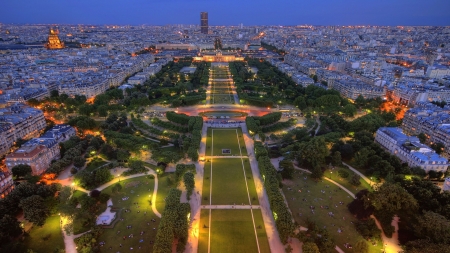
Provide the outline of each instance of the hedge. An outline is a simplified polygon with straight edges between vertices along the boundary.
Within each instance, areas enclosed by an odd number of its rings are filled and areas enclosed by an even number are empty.
[[[293,234],[295,227],[293,222],[293,218],[288,208],[280,191],[279,187],[279,183],[277,175],[277,171],[273,165],[271,164],[270,159],[261,149],[262,145],[260,142],[255,142],[255,153],[258,159],[258,165],[260,173],[264,181],[264,186],[268,196],[271,209],[273,213],[275,220],[276,225],[281,239],[283,243],[287,243],[288,237]]]

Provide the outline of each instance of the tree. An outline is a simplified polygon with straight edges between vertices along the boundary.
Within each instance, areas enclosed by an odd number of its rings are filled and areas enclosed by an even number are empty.
[[[306,108],[307,106],[305,98],[301,96],[297,97],[294,101],[294,105],[295,105],[301,110],[307,109]]]
[[[349,181],[352,185],[357,186],[358,186],[362,183],[360,181],[361,177],[357,174],[355,174],[357,173],[353,174]]]
[[[287,160],[283,160],[279,162],[279,168],[282,169],[281,174],[284,180],[285,179],[292,179],[295,170],[292,161]]]
[[[32,170],[30,166],[25,164],[20,164],[15,166],[11,169],[11,170],[14,177],[21,178],[23,178],[28,175],[32,173]]]
[[[418,136],[417,136],[422,144],[424,144],[426,142],[427,138],[427,136],[425,134],[421,132]]]
[[[348,117],[352,117],[356,114],[357,110],[355,106],[351,104],[346,104],[348,105],[345,105],[343,109],[343,113]]]
[[[10,215],[4,215],[0,220],[0,244],[3,244],[7,242],[12,238],[14,238],[22,234],[22,229],[20,226],[20,222],[18,222],[16,218]]]
[[[366,241],[365,240],[361,240],[359,241],[355,244],[353,251],[355,252],[362,253],[368,253],[369,251],[369,247]]]
[[[332,161],[333,165],[338,166],[340,166],[342,163],[341,157],[341,153],[338,151],[337,151],[333,154],[332,159]]]
[[[318,138],[314,138],[309,141],[310,142],[302,143],[300,145],[300,153],[297,159],[305,161],[313,168],[319,167],[325,163],[325,158],[328,154],[329,152],[324,139],[319,137]]]
[[[443,144],[439,142],[437,143],[433,143],[430,147],[434,150],[435,150],[437,154],[441,154],[445,149],[445,148],[444,144]]]
[[[408,211],[412,211],[417,210],[418,207],[416,199],[404,189],[400,186],[396,184],[384,183],[379,189],[378,191],[369,194],[369,198],[372,205],[374,206],[375,210],[381,210],[388,213],[392,214],[392,215],[396,213],[400,210]]]
[[[427,238],[435,243],[439,243],[450,244],[450,222],[443,216],[439,214],[433,212],[427,211],[422,215],[418,216],[418,219],[417,223],[413,223],[414,231],[417,237],[422,238]]]
[[[104,117],[108,116],[108,106],[106,105],[102,105],[98,106],[97,110],[99,117]]]
[[[302,252],[305,253],[320,253],[318,246],[313,242],[305,242],[302,247]]]
[[[59,96],[59,94],[58,90],[52,90],[50,93],[50,97],[53,98],[55,98]]]
[[[78,156],[74,158],[73,162],[74,166],[75,166],[79,168],[83,167],[85,165],[86,159],[84,157]]]
[[[412,174],[417,175],[422,177],[422,178],[426,176],[426,171],[420,167],[419,166],[415,166],[410,168]]]
[[[193,173],[188,171],[183,176],[183,180],[187,193],[187,199],[189,200],[195,186],[195,182],[194,175]]]
[[[36,225],[41,226],[44,224],[49,212],[44,202],[44,200],[41,196],[37,195],[33,195],[29,197],[21,200],[19,205],[23,210],[25,219],[36,224]]]

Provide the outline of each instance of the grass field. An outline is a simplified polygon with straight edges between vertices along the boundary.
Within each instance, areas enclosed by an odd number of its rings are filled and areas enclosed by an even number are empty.
[[[203,189],[202,205],[209,205],[210,203],[213,205],[234,205],[232,204],[240,205],[243,203],[248,206],[249,202],[245,177],[243,172],[241,159],[237,158],[219,158],[217,159],[210,159],[211,161],[206,163],[205,167],[205,171]],[[251,201],[253,205],[258,205],[258,201],[254,182],[248,162],[244,162],[244,168],[246,169],[247,183]],[[211,181],[212,183],[211,203],[210,200],[210,191]],[[211,164],[212,162],[212,178],[211,175]]]
[[[45,223],[42,227],[34,226],[29,233],[29,235],[25,239],[25,243],[28,249],[32,249],[33,252],[42,253],[52,252],[56,249],[65,249],[64,241],[61,228],[60,227],[60,216],[58,215],[48,217]]]
[[[138,178],[124,180],[119,183],[124,187],[119,193],[112,193],[111,186],[102,191],[111,195],[114,208],[122,209],[119,217],[124,219],[124,221],[118,220],[115,224],[114,228],[105,228],[98,242],[105,241],[105,246],[101,247],[101,252],[130,252],[133,246],[132,252],[152,252],[153,248],[152,240],[154,242],[160,219],[152,212],[149,196],[153,194],[154,184],[154,179],[150,179],[146,177],[140,177]],[[132,226],[130,229],[127,229],[128,224]],[[123,200],[124,197],[129,197],[127,200]],[[131,211],[126,213],[125,208]],[[156,222],[150,220],[155,218]],[[133,234],[132,238],[128,237]],[[144,232],[142,235],[139,233]]]
[[[244,141],[242,135],[241,129],[208,129],[207,146],[206,155],[222,155],[222,149],[231,149],[231,153],[222,158],[209,158],[205,164],[202,197],[202,205],[242,205],[259,205],[254,180],[248,158],[244,158],[232,157],[232,155],[240,156],[242,151],[243,156],[247,155]],[[243,209],[239,210],[235,209],[202,209],[200,215],[199,247],[197,252],[222,252],[226,253],[231,252],[270,252],[268,241],[262,216],[261,210],[257,209]]]
[[[207,141],[206,154],[207,156],[211,155],[215,156],[233,156],[231,155],[238,156],[247,156],[247,152],[244,141],[241,128],[233,129],[213,129],[209,128],[207,134]],[[223,154],[222,151],[224,149],[231,149],[231,154]],[[213,149],[211,154],[211,146]]]
[[[168,194],[170,189],[174,188],[174,186],[172,185],[168,185],[167,180],[167,179],[169,176],[166,172],[165,174],[159,177],[158,186],[158,190],[157,194],[156,201],[155,205],[157,210],[161,213],[164,211],[165,205],[165,198],[166,198]]]
[[[209,227],[209,210],[201,210],[201,214],[198,251],[200,253],[208,252],[208,243],[210,243],[210,252],[219,253],[255,252],[258,252],[258,243],[259,245],[260,252],[270,252],[270,250],[260,210],[253,210],[258,241],[256,240],[255,233],[250,210],[229,210],[211,210],[211,224]],[[211,233],[211,238],[209,238],[209,233]]]
[[[347,204],[354,200],[347,193],[335,185],[325,180],[316,182],[309,177],[309,175],[300,171],[296,171],[294,175],[295,179],[291,181],[284,181],[283,191],[285,195],[296,222],[300,225],[306,227],[308,219],[314,221],[318,227],[327,229],[331,237],[340,248],[346,252],[354,252],[344,247],[344,243],[349,243],[353,245],[364,238],[357,232],[353,224],[356,220],[347,209]],[[377,246],[370,246],[370,253],[379,253],[382,249],[381,241]],[[314,213],[311,211],[310,206],[315,206]],[[343,232],[339,233],[337,229],[341,228]],[[334,217],[330,216],[329,212],[333,213]]]
[[[224,80],[230,78],[229,71],[228,67],[213,67],[210,73],[211,93],[211,104],[232,104],[234,101],[231,87],[233,84],[232,80]]]
[[[355,194],[360,191],[364,189],[368,189],[369,191],[373,191],[372,187],[365,181],[361,178],[360,180],[361,184],[357,186],[352,185],[349,181],[350,177],[354,174],[350,169],[343,167],[338,167],[340,168],[336,168],[333,170],[329,170],[329,169],[325,171],[324,176],[333,180],[340,184]],[[343,178],[339,176],[338,171],[338,170],[342,169],[348,172],[349,173],[349,177],[347,178]]]

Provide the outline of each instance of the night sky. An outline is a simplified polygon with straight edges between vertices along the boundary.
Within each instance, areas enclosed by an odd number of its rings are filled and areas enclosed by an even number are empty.
[[[209,25],[237,25],[241,22],[245,25],[296,25],[300,24],[323,25],[442,25],[446,26],[450,25],[450,0],[288,0],[0,0],[0,23],[30,23],[53,24],[128,24],[132,25],[199,24],[199,16],[201,11],[209,12]]]

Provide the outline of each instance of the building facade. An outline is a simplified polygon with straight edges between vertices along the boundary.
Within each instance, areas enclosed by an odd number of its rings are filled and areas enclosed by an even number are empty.
[[[51,151],[46,146],[42,145],[36,145],[32,146],[24,146],[17,150],[13,153],[6,156],[6,167],[10,170],[15,166],[21,164],[25,164],[30,166],[32,170],[32,175],[41,175],[48,167],[53,159],[53,155]]]
[[[43,112],[39,109],[33,108],[23,104],[13,104],[13,105],[0,109],[0,155],[6,154],[14,144],[18,138],[26,139],[39,136],[40,132],[46,127],[46,124]]]
[[[8,171],[0,171],[0,198],[3,198],[11,192],[14,188],[14,183],[12,178],[12,174]]]
[[[201,12],[200,15],[200,19],[201,33],[204,34],[208,34],[208,12]]]
[[[409,136],[405,135],[400,128],[392,127],[383,127],[377,130],[375,140],[378,143],[392,154],[398,157],[402,161],[406,163],[411,167],[419,166],[427,172],[431,170],[439,172],[445,172],[449,166],[448,159],[445,158],[439,155],[426,145],[420,143],[418,137]]]

